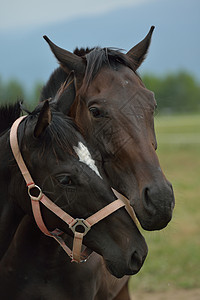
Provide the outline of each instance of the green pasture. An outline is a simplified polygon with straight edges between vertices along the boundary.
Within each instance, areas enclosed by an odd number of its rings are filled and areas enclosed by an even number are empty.
[[[165,230],[154,232],[143,232],[149,247],[149,253],[145,263],[141,271],[131,279],[130,286],[133,291],[141,290],[148,291],[154,291],[181,288],[189,289],[196,288],[200,288],[200,115],[180,116],[156,116],[155,123],[158,145],[158,150],[157,150],[161,165],[168,179],[172,182],[176,200],[176,205],[172,221]]]

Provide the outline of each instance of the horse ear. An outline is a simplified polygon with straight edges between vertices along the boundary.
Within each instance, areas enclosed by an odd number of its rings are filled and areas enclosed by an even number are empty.
[[[139,67],[144,60],[148,51],[149,46],[151,41],[152,34],[154,30],[155,27],[153,26],[152,25],[148,33],[144,39],[139,43],[128,51],[126,55],[130,57],[133,61],[135,65],[135,70]]]
[[[34,130],[34,136],[37,138],[41,136],[41,135],[45,130],[51,122],[52,116],[51,118],[51,113],[49,105],[49,101],[47,100],[45,101],[38,118],[37,123]]]
[[[71,106],[75,99],[76,95],[75,80],[75,76],[73,70],[69,75],[65,82],[61,85],[61,87],[57,93],[53,101],[51,102],[54,107],[59,111],[66,115],[69,113]]]
[[[83,79],[85,71],[86,65],[86,61],[82,58],[66,50],[61,48],[56,45],[45,35],[43,37],[49,45],[51,50],[66,73],[68,73],[74,70],[76,76],[78,81],[80,81]]]

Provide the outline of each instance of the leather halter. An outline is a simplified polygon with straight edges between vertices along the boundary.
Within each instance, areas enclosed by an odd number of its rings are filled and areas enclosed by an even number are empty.
[[[17,136],[17,130],[20,123],[26,116],[22,116],[15,121],[11,128],[10,135],[10,143],[13,154],[27,185],[29,195],[31,200],[33,215],[38,226],[41,231],[46,235],[55,239],[74,262],[82,262],[86,260],[92,251],[88,247],[81,253],[83,238],[91,228],[92,226],[108,216],[120,208],[125,206],[125,203],[120,199],[115,200],[97,212],[86,219],[75,219],[64,211],[48,198],[42,191],[40,187],[35,184],[27,168],[20,152]],[[74,233],[73,248],[72,250],[68,248],[61,236],[60,236],[63,232],[58,229],[56,229],[52,232],[48,230],[43,221],[40,206],[40,202],[44,205],[66,223],[73,232]],[[38,196],[34,196],[31,192],[33,188],[38,190]],[[77,226],[82,226],[83,232],[75,231]]]

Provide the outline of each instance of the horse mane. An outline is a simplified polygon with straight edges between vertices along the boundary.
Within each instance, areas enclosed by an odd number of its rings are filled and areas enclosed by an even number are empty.
[[[97,47],[85,54],[85,57],[87,62],[85,74],[83,82],[84,89],[87,89],[89,85],[101,69],[102,67],[106,65],[115,70],[117,70],[123,65],[128,67],[134,71],[133,66],[133,61],[128,57],[119,50],[121,49],[109,48],[103,48]]]
[[[83,81],[83,85],[84,89],[87,89],[89,85],[94,78],[96,76],[103,66],[107,65],[112,68],[116,70],[122,65],[124,65],[130,68],[134,71],[133,66],[133,61],[127,56],[120,51],[120,49],[110,48],[103,48],[98,47],[94,48],[77,48],[74,50],[74,54],[85,58],[87,63],[86,68],[85,75]],[[58,67],[52,74],[46,84],[43,88],[41,93],[40,100],[41,101],[55,96],[60,86],[66,79],[68,75],[61,67]]]
[[[53,109],[51,109],[52,118],[51,122],[39,139],[40,139],[41,145],[40,149],[42,153],[48,157],[48,152],[53,150],[55,154],[61,150],[75,156],[73,146],[77,146],[78,142],[80,141],[79,130],[77,126],[71,118]],[[34,111],[29,114],[21,124],[19,128],[19,143],[21,148],[21,142],[25,131],[25,127],[29,125],[29,121],[30,123],[34,122],[34,119],[37,119],[42,107],[42,102],[34,110]]]
[[[60,88],[62,83],[64,83],[66,80],[68,76],[68,74],[60,67],[58,67],[58,68],[54,70],[46,84],[43,87],[40,96],[40,102],[50,98],[54,98],[57,92]]]
[[[87,48],[89,47],[83,48],[78,48],[78,47],[72,52],[78,56],[83,57],[84,56],[93,50],[95,49],[93,48]]]
[[[20,107],[20,101],[15,102],[17,103],[5,105],[1,107],[0,108],[0,134],[3,134],[6,130],[10,128],[14,122],[14,121],[20,117],[21,108]]]
[[[48,149],[54,149],[56,155],[56,149],[61,149],[75,156],[73,146],[77,146],[80,139],[80,131],[78,127],[71,118],[51,108],[52,116],[52,120],[50,124],[46,129],[44,133],[41,138],[42,147],[40,148],[42,152],[48,153]],[[15,120],[19,118],[21,113],[21,106],[20,101],[15,102],[17,103],[5,105],[0,108],[0,137],[9,129],[10,129]],[[18,130],[19,144],[21,149],[21,144],[24,134],[26,125],[29,126],[29,122],[31,122],[38,117],[42,107],[43,103],[39,103],[39,104],[30,114],[29,112],[27,116],[21,123]]]

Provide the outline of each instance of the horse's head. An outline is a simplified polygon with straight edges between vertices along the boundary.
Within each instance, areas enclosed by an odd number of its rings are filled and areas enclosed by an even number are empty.
[[[20,124],[18,128],[18,137],[21,153],[28,169],[36,185],[40,187],[45,195],[58,206],[74,218],[81,218],[86,219],[116,199],[110,187],[103,179],[104,175],[99,172],[84,140],[79,131],[70,118],[66,117],[63,113],[67,113],[66,105],[62,105],[66,98],[73,98],[75,94],[75,89],[73,83],[73,75],[70,75],[69,81],[64,85],[53,100],[47,100],[37,106],[34,111],[27,116]],[[135,274],[141,267],[147,254],[147,247],[144,239],[140,233],[137,227],[124,208],[120,208],[91,228],[87,235],[84,238],[84,244],[101,255],[102,255],[110,272],[116,276],[120,277],[126,274]],[[19,206],[27,213],[32,214],[30,202],[24,182],[18,168],[14,167],[15,173],[14,179],[15,183],[12,193],[17,196]],[[47,208],[41,204],[42,215],[44,222],[49,230],[57,228],[70,235],[73,235],[67,224],[53,213]],[[72,99],[68,99],[70,104]],[[23,195],[20,190],[24,190]]]
[[[146,37],[138,44],[125,54],[107,48],[101,49],[97,48],[87,54],[82,58],[58,47],[45,37],[62,68],[68,73],[73,68],[77,77],[77,97],[72,109],[71,114],[79,125],[84,129],[84,133],[90,144],[101,152],[103,166],[111,185],[129,199],[143,228],[149,230],[161,229],[166,226],[171,219],[174,206],[174,197],[172,187],[165,177],[161,169],[156,152],[157,145],[154,128],[154,112],[156,105],[154,94],[146,88],[137,74],[136,71],[143,61],[148,50],[152,34],[154,27],[152,27]]]

